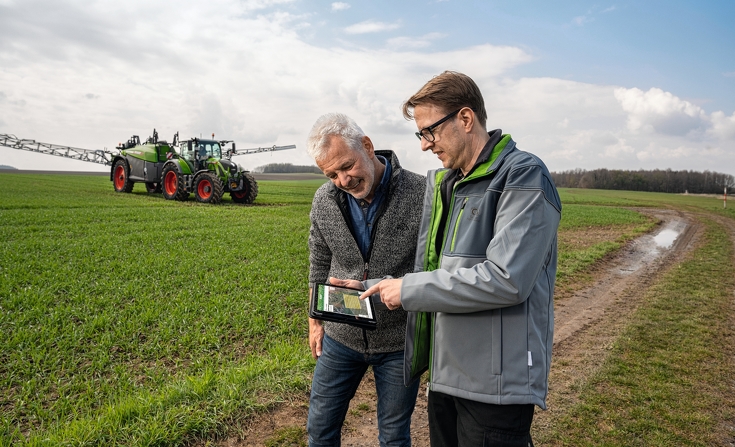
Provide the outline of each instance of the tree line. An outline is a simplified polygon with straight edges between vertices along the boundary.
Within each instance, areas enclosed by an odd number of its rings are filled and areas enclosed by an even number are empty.
[[[309,173],[322,174],[321,170],[316,166],[294,165],[290,163],[273,163],[257,167],[252,171],[259,173]]]
[[[735,179],[732,175],[708,171],[701,172],[684,170],[676,171],[670,169],[664,170],[639,170],[635,171],[621,170],[598,169],[589,171],[580,169],[550,173],[557,187],[639,191],[677,193],[708,194],[722,194],[726,186],[729,194],[735,187]]]

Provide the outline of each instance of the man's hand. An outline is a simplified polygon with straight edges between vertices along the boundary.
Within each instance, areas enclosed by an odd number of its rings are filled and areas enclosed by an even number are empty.
[[[401,293],[402,279],[385,279],[374,285],[361,294],[360,298],[365,299],[376,293],[380,294],[381,301],[386,305],[389,310],[394,310],[401,307]]]
[[[309,343],[313,359],[317,359],[322,353],[322,343],[324,335],[324,329],[321,321],[315,319],[309,318]]]
[[[346,280],[338,279],[330,277],[328,280],[328,283],[333,286],[351,288],[361,290],[365,289],[364,288],[361,281],[355,280]]]

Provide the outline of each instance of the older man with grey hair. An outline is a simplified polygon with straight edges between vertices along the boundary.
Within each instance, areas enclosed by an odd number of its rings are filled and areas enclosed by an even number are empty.
[[[307,151],[330,181],[318,189],[313,199],[309,240],[310,258],[309,289],[332,278],[359,280],[388,276],[400,277],[413,270],[425,183],[425,177],[403,169],[393,151],[376,151],[371,140],[353,120],[343,114],[331,113],[318,118],[307,139]],[[309,319],[309,343],[312,355],[317,361],[313,377],[307,426],[310,446],[340,446],[341,430],[349,404],[368,367],[372,366],[378,399],[377,412],[380,446],[411,446],[410,423],[418,389],[418,381],[407,388],[403,383],[403,355],[407,313],[401,309],[389,310],[384,307],[376,310],[378,325],[374,332],[344,324]]]

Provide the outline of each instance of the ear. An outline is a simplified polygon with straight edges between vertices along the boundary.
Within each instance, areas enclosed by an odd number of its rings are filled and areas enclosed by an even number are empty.
[[[374,147],[372,142],[368,136],[363,136],[362,141],[363,148],[367,154],[370,160],[374,158]]]
[[[461,124],[462,129],[467,133],[471,132],[472,129],[476,121],[476,116],[473,110],[468,107],[464,107],[458,114]]]

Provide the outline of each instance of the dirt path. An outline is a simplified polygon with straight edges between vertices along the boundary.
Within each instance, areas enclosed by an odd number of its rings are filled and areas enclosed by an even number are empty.
[[[653,232],[634,240],[612,258],[602,263],[595,272],[593,284],[555,303],[555,327],[554,350],[549,382],[548,411],[537,411],[534,420],[533,432],[543,432],[555,416],[577,402],[577,389],[601,366],[613,344],[624,327],[627,319],[637,308],[646,291],[660,275],[670,267],[683,260],[684,256],[696,245],[704,227],[690,215],[679,211],[651,209],[642,211],[657,218],[661,223]]]
[[[661,223],[654,232],[634,240],[612,257],[599,264],[593,274],[592,285],[564,295],[555,304],[555,321],[554,354],[550,376],[549,411],[537,411],[534,422],[534,431],[543,430],[556,413],[555,409],[566,408],[576,400],[575,385],[584,382],[600,365],[628,316],[637,308],[639,300],[656,277],[680,260],[694,246],[703,228],[690,214],[672,210],[648,209],[639,210],[658,219]],[[377,446],[377,422],[375,416],[375,390],[372,374],[368,372],[351,404],[343,431],[342,446]],[[290,405],[285,405],[251,422],[238,439],[232,438],[223,441],[218,445],[230,447],[261,446],[278,430],[285,427],[305,427],[308,397],[303,395],[303,401]],[[412,421],[413,445],[417,447],[429,446],[426,389],[422,384]]]

